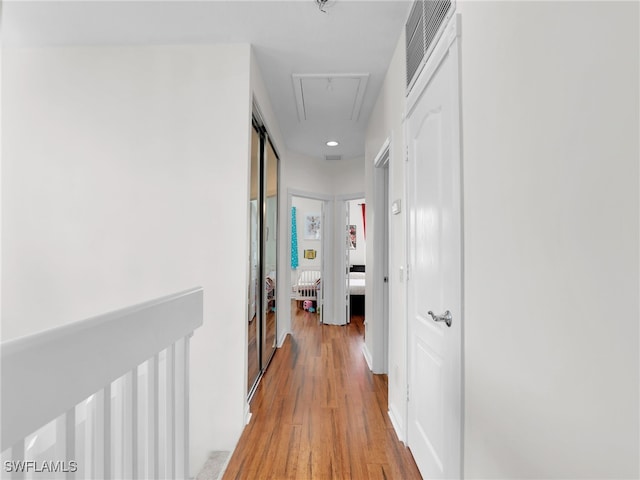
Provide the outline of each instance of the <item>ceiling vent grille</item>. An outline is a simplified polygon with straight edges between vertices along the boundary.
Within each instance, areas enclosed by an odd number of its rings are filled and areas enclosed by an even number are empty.
[[[432,51],[443,29],[445,22],[454,10],[455,0],[416,0],[414,3],[405,26],[406,32],[406,71],[407,90],[410,90]]]
[[[325,160],[329,161],[333,161],[342,160],[342,155],[325,155]]]

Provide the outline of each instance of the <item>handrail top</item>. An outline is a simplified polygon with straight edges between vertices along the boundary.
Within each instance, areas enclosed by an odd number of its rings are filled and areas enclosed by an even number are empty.
[[[204,291],[200,286],[97,316],[8,341],[0,345],[1,361],[0,416],[3,422],[0,438],[0,452],[12,446],[42,426],[61,415],[88,397],[182,339],[186,342],[196,329],[203,324],[203,305]],[[43,392],[48,396],[42,401]]]
[[[203,287],[197,286],[186,290],[167,295],[95,316],[82,320],[72,322],[15,338],[0,343],[0,348],[1,356],[5,357],[16,353],[28,348],[33,348],[43,344],[52,342],[57,340],[83,331],[122,317],[128,316],[138,311],[161,305],[195,293],[203,291]]]

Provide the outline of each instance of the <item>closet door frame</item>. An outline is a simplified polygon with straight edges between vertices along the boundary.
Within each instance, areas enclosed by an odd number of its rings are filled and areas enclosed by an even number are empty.
[[[256,351],[258,366],[258,373],[256,378],[247,378],[248,402],[253,395],[276,350],[277,342],[278,316],[278,305],[277,301],[279,289],[278,258],[279,258],[280,242],[276,241],[279,230],[280,185],[280,157],[259,114],[259,110],[254,106],[254,112],[252,118],[252,127],[259,135],[258,170],[257,219],[258,243],[257,277],[258,281],[258,292],[256,292]],[[275,318],[275,340],[270,353],[264,355],[265,323],[265,315],[268,304],[265,283],[267,271],[265,265],[266,247],[267,180],[266,176],[267,164],[267,145],[271,146],[276,162],[276,189],[275,226],[273,234],[276,235],[275,256],[274,268],[276,273],[274,298],[276,303]],[[249,348],[247,336],[247,350]]]
[[[278,272],[279,244],[278,240],[279,224],[280,194],[279,189],[280,167],[279,156],[265,126],[261,125],[260,150],[261,182],[261,192],[260,199],[262,203],[261,234],[262,235],[260,268],[261,278],[264,282],[268,273],[265,267],[267,255],[267,242],[268,240],[266,231],[267,225],[267,196],[268,181],[267,148],[270,146],[275,157],[276,167],[276,197],[274,231],[268,235],[275,235],[276,240],[275,249],[274,267],[276,272],[276,281],[274,299],[276,307],[275,314],[275,330],[274,341],[270,352],[265,355],[264,350],[266,333],[261,328],[260,343],[260,355],[261,375],[263,374],[271,360],[276,350],[277,342],[278,308],[278,303],[277,299],[279,291],[278,281],[279,277]],[[268,308],[268,300],[263,284],[262,288],[263,302],[263,310],[260,312],[266,315],[265,308]],[[266,326],[266,318],[262,318],[260,326]]]

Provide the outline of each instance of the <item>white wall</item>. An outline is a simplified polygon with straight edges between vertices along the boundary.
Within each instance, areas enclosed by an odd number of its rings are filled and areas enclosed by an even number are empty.
[[[193,336],[191,356],[191,468],[196,474],[210,450],[232,449],[243,427],[243,401],[246,391],[246,272],[239,267],[248,255],[247,215],[250,114],[249,45],[190,47],[36,48],[3,50],[2,91],[3,103],[2,254],[2,321],[4,340],[88,317],[198,285],[205,287],[204,324]]]
[[[638,4],[605,2],[458,2],[462,15],[462,72],[465,268],[465,417],[464,478],[638,478],[638,378],[639,259],[638,136]],[[404,199],[402,117],[404,106],[404,38],[400,40],[367,130],[366,155],[368,294],[372,286],[375,212],[372,161],[386,137],[392,137],[390,200]],[[402,419],[406,360],[404,286],[399,279],[399,267],[405,264],[406,212],[392,216],[389,410],[401,435],[404,430]],[[367,326],[367,348],[375,350],[378,343]]]
[[[336,196],[343,195],[348,195],[363,192],[365,184],[364,165],[364,157],[349,159],[338,161],[326,161],[326,169],[329,175],[331,188],[329,191]]]
[[[399,39],[386,75],[385,81],[368,125],[365,148],[367,239],[366,261],[367,266],[365,307],[367,312],[374,312],[374,297],[380,298],[382,291],[374,291],[374,276],[380,276],[374,257],[376,221],[387,212],[376,212],[374,197],[379,193],[374,186],[374,161],[386,140],[390,138],[389,179],[389,201],[401,200],[402,213],[390,216],[389,289],[388,375],[389,391],[388,399],[389,411],[401,439],[405,440],[406,392],[407,373],[406,368],[406,300],[407,296],[404,276],[407,264],[406,245],[406,198],[404,189],[405,151],[402,120],[405,109],[405,67],[404,32]],[[374,369],[381,371],[385,368],[382,364],[384,346],[382,317],[369,314],[367,318],[365,337],[367,350],[373,357]],[[382,312],[379,307],[375,312]]]
[[[462,7],[462,88],[464,153],[465,279],[465,477],[471,478],[638,478],[638,407],[638,301],[639,189],[638,2],[463,2]]]
[[[318,240],[306,240],[304,234],[307,214],[322,214],[322,201],[301,197],[293,196],[293,206],[297,208],[296,212],[298,240],[298,250],[299,266],[304,267],[316,267],[319,271],[322,266],[322,241]],[[304,249],[311,249],[316,250],[316,259],[308,259],[304,258]],[[321,235],[324,235],[324,225],[321,225]]]
[[[288,152],[286,163],[286,170],[285,175],[287,188],[324,195],[342,195],[360,192],[364,190],[364,158],[359,158],[337,161],[330,161],[315,159],[292,152]]]

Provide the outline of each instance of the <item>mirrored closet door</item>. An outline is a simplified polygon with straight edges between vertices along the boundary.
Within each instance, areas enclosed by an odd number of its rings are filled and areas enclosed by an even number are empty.
[[[263,271],[265,280],[263,328],[262,363],[266,365],[275,351],[276,345],[276,285],[278,213],[278,159],[270,142],[266,142],[264,150],[265,191],[264,206],[264,226],[263,230],[264,236],[264,254]]]
[[[276,348],[277,316],[277,242],[278,220],[278,156],[270,140],[266,129],[258,116],[254,116],[252,133],[249,211],[250,225],[250,241],[249,262],[250,268],[248,292],[248,314],[247,359],[248,370],[247,395],[251,396],[261,375],[265,370]]]

